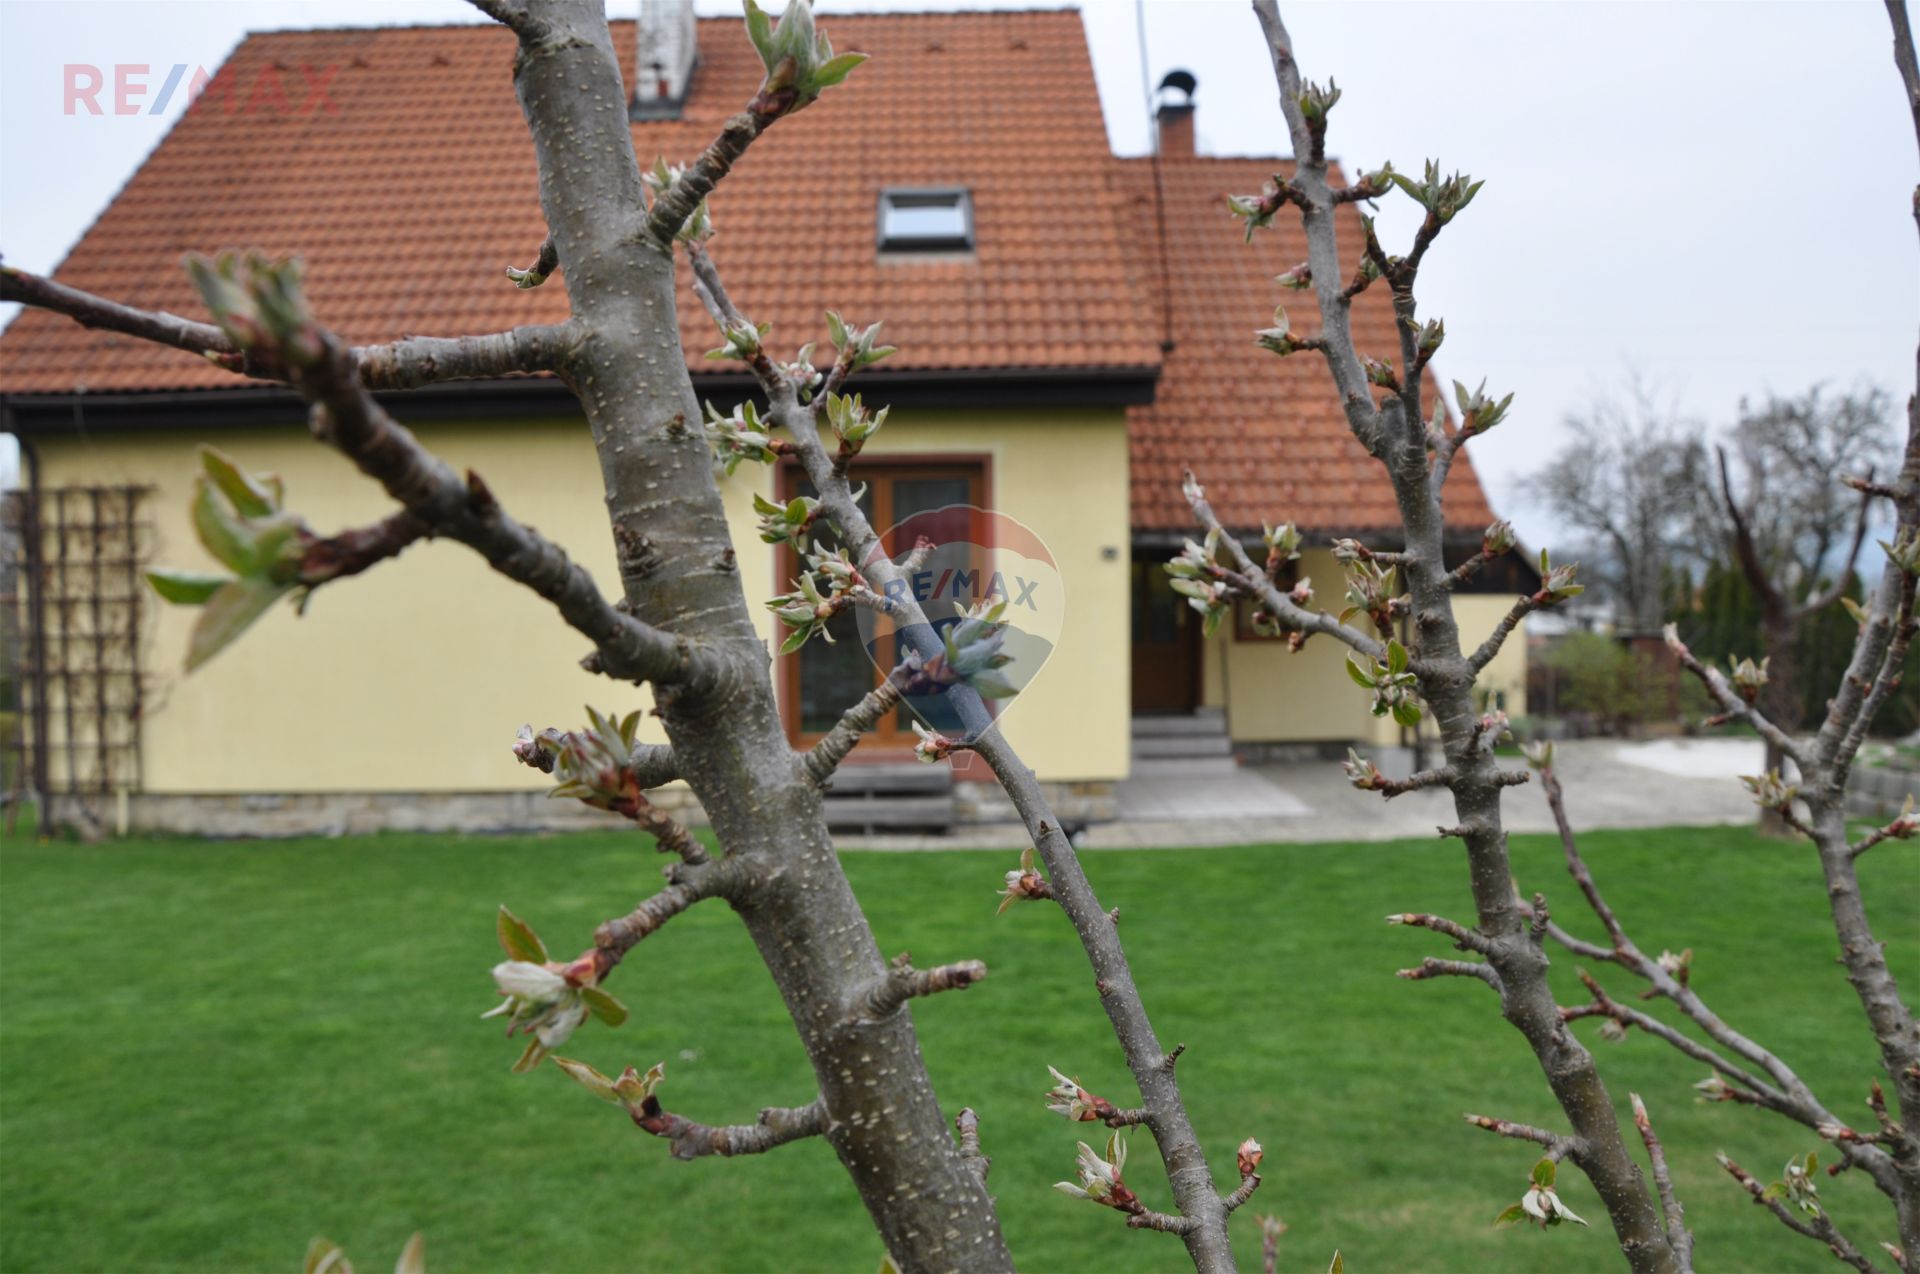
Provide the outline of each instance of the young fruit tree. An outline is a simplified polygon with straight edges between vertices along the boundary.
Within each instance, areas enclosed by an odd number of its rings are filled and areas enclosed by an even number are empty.
[[[228,575],[155,574],[163,596],[203,607],[191,658],[208,659],[272,604],[377,565],[425,536],[457,540],[545,599],[591,644],[586,666],[624,685],[649,684],[669,743],[637,744],[636,717],[592,714],[585,729],[524,731],[513,752],[557,780],[559,792],[632,819],[669,855],[665,887],[602,924],[578,956],[556,959],[529,926],[501,910],[497,1013],[526,1040],[515,1070],[564,1072],[685,1158],[762,1152],[810,1136],[832,1144],[898,1269],[911,1271],[1011,1269],[991,1198],[978,1119],[960,1109],[950,1135],[918,1049],[909,1002],[983,979],[977,960],[921,968],[885,959],[834,855],[821,795],[865,730],[907,696],[941,692],[965,729],[921,732],[922,759],[978,753],[1012,798],[1034,846],[1005,877],[1002,902],[1053,902],[1074,927],[1140,1099],[1122,1108],[1055,1070],[1048,1109],[1110,1130],[1099,1148],[1083,1143],[1066,1193],[1178,1238],[1200,1271],[1234,1269],[1227,1223],[1260,1186],[1261,1145],[1239,1144],[1233,1181],[1216,1182],[1182,1101],[1171,1050],[1155,1034],[1118,937],[1032,774],[993,728],[987,700],[1007,690],[1004,617],[989,608],[937,629],[895,582],[905,566],[886,557],[849,481],[862,447],[885,420],[846,392],[853,374],[891,353],[871,327],[827,315],[834,357],[780,359],[722,282],[706,198],[758,136],[855,71],[860,55],[836,55],[802,0],[773,20],[746,0],[746,29],[767,70],[759,92],[685,168],[638,164],[601,0],[472,0],[519,37],[513,77],[537,156],[549,238],[513,283],[531,288],[564,271],[572,313],[562,324],[345,348],[307,307],[297,265],[234,254],[189,263],[214,325],[134,309],[13,270],[0,270],[0,296],[203,355],[236,372],[290,384],[310,401],[312,431],[391,493],[401,509],[379,524],[323,537],[289,511],[283,488],[208,450],[194,510],[197,529]],[[1352,673],[1383,715],[1438,724],[1445,764],[1397,781],[1355,757],[1353,782],[1386,795],[1442,785],[1453,793],[1477,908],[1474,926],[1419,913],[1389,919],[1442,934],[1478,960],[1428,959],[1404,976],[1481,980],[1537,1055],[1570,1126],[1564,1133],[1470,1115],[1476,1125],[1541,1146],[1523,1194],[1502,1219],[1581,1223],[1554,1192],[1558,1165],[1569,1162],[1593,1180],[1632,1269],[1688,1270],[1692,1247],[1657,1137],[1635,1102],[1655,1185],[1650,1189],[1618,1128],[1615,1103],[1567,1023],[1585,1015],[1643,1029],[1713,1068],[1722,1092],[1810,1126],[1894,1200],[1903,1251],[1920,1255],[1920,1145],[1880,1099],[1877,1132],[1847,1129],[1781,1063],[1721,1022],[1693,994],[1685,958],[1649,960],[1624,935],[1568,838],[1568,863],[1611,940],[1586,944],[1514,892],[1499,809],[1504,789],[1527,780],[1494,759],[1503,720],[1474,710],[1475,677],[1527,614],[1578,593],[1571,567],[1542,562],[1543,582],[1471,653],[1461,642],[1448,589],[1514,544],[1511,527],[1489,527],[1481,554],[1450,571],[1442,564],[1440,489],[1459,447],[1503,418],[1509,402],[1459,390],[1460,423],[1422,416],[1423,373],[1445,330],[1417,319],[1413,291],[1423,254],[1479,187],[1431,166],[1420,181],[1385,168],[1342,190],[1329,185],[1324,137],[1339,91],[1304,82],[1273,0],[1258,0],[1297,162],[1260,195],[1233,201],[1250,234],[1290,205],[1301,214],[1312,256],[1286,279],[1316,294],[1319,334],[1295,335],[1283,318],[1256,338],[1275,353],[1324,356],[1356,437],[1386,468],[1405,526],[1397,546],[1338,545],[1349,566],[1348,612],[1338,619],[1274,583],[1299,539],[1288,526],[1268,533],[1264,566],[1216,521],[1196,480],[1186,492],[1206,535],[1170,567],[1196,608],[1216,618],[1233,598],[1253,598],[1263,627],[1352,646]],[[812,1065],[816,1096],[737,1125],[709,1125],[670,1109],[663,1066],[610,1076],[557,1053],[590,1016],[619,1025],[618,965],[683,910],[718,898],[736,913],[760,950]],[[558,376],[578,395],[601,465],[622,589],[615,603],[554,544],[511,517],[477,474],[456,474],[383,409],[372,393],[451,379],[540,372]],[[1814,741],[1789,740],[1804,775],[1798,792],[1758,780],[1764,800],[1787,805],[1820,849],[1843,949],[1902,1112],[1920,1109],[1920,1042],[1873,943],[1851,864],[1870,844],[1915,830],[1905,818],[1849,846],[1838,799],[1846,768],[1910,635],[1920,512],[1920,406],[1914,407],[1902,474],[1875,490],[1900,508],[1900,531],[1832,717]],[[905,638],[901,663],[808,752],[789,748],[724,519],[713,466],[795,460],[816,494],[762,511],[764,538],[796,546],[808,569],[772,607],[794,651],[850,607],[885,615]],[[751,367],[764,401],[702,414],[686,374],[675,315],[675,254],[685,253],[728,357]],[[1611,1000],[1561,1007],[1546,982],[1549,940],[1644,976],[1712,1045]],[[1346,275],[1335,248],[1333,210],[1400,189],[1428,213],[1407,256],[1388,255],[1368,226],[1366,256]],[[1356,351],[1347,317],[1352,298],[1373,284],[1388,288],[1399,323],[1397,362]],[[1870,1268],[1817,1207],[1808,1160],[1766,1201],[1783,1220]],[[1139,1126],[1159,1152],[1176,1210],[1146,1209],[1127,1170],[1129,1131]],[[647,793],[679,779],[706,808],[719,854],[652,804]],[[1727,711],[1779,736],[1738,687],[1694,664]],[[1269,1270],[1282,1226],[1260,1226]],[[1550,756],[1540,756],[1542,780],[1559,809]],[[1920,105],[1910,43],[1901,65]],[[843,548],[819,550],[824,527]]]
[[[1797,738],[1761,708],[1766,668],[1743,659],[1730,677],[1697,661],[1668,627],[1668,640],[1685,669],[1701,679],[1725,718],[1745,721],[1799,768],[1797,784],[1773,770],[1746,780],[1757,801],[1814,845],[1824,875],[1841,961],[1870,1027],[1895,1107],[1877,1081],[1865,1095],[1875,1126],[1857,1131],[1820,1101],[1787,1063],[1715,1015],[1690,982],[1692,951],[1648,957],[1629,936],[1576,848],[1549,747],[1530,752],[1561,834],[1568,869],[1607,936],[1604,944],[1579,938],[1553,918],[1542,893],[1523,901],[1512,875],[1501,811],[1503,791],[1530,778],[1495,759],[1505,714],[1475,711],[1475,678],[1527,615],[1578,593],[1572,568],[1541,559],[1542,580],[1476,648],[1463,645],[1449,591],[1513,541],[1504,523],[1488,527],[1482,553],[1449,570],[1443,559],[1441,500],[1446,473],[1463,444],[1501,421],[1510,403],[1455,384],[1460,419],[1451,428],[1443,402],[1424,420],[1421,373],[1445,336],[1442,322],[1418,318],[1414,289],[1425,253],[1481,187],[1430,162],[1419,180],[1385,167],[1342,189],[1330,185],[1325,149],[1329,114],[1341,94],[1304,79],[1274,0],[1254,0],[1269,46],[1297,162],[1259,193],[1231,201],[1251,235],[1290,206],[1300,216],[1311,255],[1280,281],[1314,295],[1319,333],[1295,334],[1283,309],[1257,339],[1277,355],[1323,357],[1354,435],[1388,474],[1400,509],[1404,536],[1389,549],[1344,540],[1335,549],[1348,563],[1347,610],[1339,617],[1307,608],[1311,596],[1276,584],[1299,539],[1290,525],[1266,531],[1267,559],[1258,564],[1216,518],[1192,474],[1185,492],[1206,537],[1168,567],[1197,608],[1216,615],[1237,599],[1250,599],[1267,627],[1346,643],[1351,677],[1372,695],[1374,712],[1413,725],[1430,716],[1444,745],[1444,764],[1394,780],[1356,754],[1347,767],[1354,786],[1391,797],[1436,786],[1451,792],[1458,822],[1439,831],[1463,842],[1476,910],[1473,925],[1426,913],[1392,914],[1387,923],[1431,930],[1474,959],[1428,959],[1400,975],[1414,981],[1455,977],[1484,982],[1531,1048],[1568,1123],[1565,1132],[1469,1114],[1468,1123],[1543,1148],[1521,1199],[1499,1215],[1502,1222],[1584,1223],[1554,1193],[1558,1164],[1572,1163],[1599,1194],[1629,1267],[1640,1272],[1692,1270],[1694,1246],[1662,1147],[1639,1095],[1631,1095],[1633,1122],[1648,1155],[1651,1187],[1621,1132],[1615,1101],[1569,1023],[1603,1017],[1614,1035],[1636,1027],[1710,1070],[1699,1087],[1709,1100],[1736,1101],[1785,1116],[1833,1145],[1837,1171],[1855,1167],[1892,1202],[1895,1240],[1881,1245],[1900,1269],[1920,1272],[1920,1132],[1909,1128],[1920,1105],[1920,1027],[1895,986],[1867,913],[1854,866],[1859,856],[1890,838],[1911,838],[1920,825],[1910,807],[1892,822],[1850,841],[1844,805],[1847,773],[1876,713],[1895,684],[1915,629],[1915,579],[1920,570],[1920,393],[1911,399],[1903,464],[1890,482],[1849,474],[1851,487],[1894,504],[1899,522],[1843,681],[1816,735]],[[1874,1269],[1859,1243],[1840,1233],[1817,1200],[1813,1151],[1767,1186],[1722,1155],[1721,1166],[1791,1229],[1820,1241],[1856,1269]],[[1560,1006],[1547,980],[1549,943],[1640,977],[1709,1043],[1613,998],[1588,975],[1591,1004]],[[1376,200],[1397,188],[1426,210],[1407,254],[1388,254],[1367,218],[1364,256],[1348,274],[1338,257],[1333,213],[1341,203]],[[1348,316],[1353,297],[1375,284],[1390,288],[1399,337],[1398,362],[1356,349]],[[1920,77],[1903,0],[1888,0],[1897,60],[1920,129]],[[1373,632],[1347,626],[1363,615]]]
[[[706,199],[750,144],[853,72],[864,56],[835,53],[804,0],[792,0],[777,22],[746,0],[746,34],[766,67],[758,93],[685,168],[639,164],[602,0],[473,0],[519,38],[512,76],[537,158],[548,235],[531,267],[506,272],[523,289],[564,271],[571,313],[562,324],[345,348],[307,306],[298,264],[232,252],[187,263],[214,325],[133,308],[8,268],[0,273],[0,296],[198,354],[239,374],[287,383],[311,402],[311,430],[385,488],[401,507],[379,524],[320,536],[287,507],[284,488],[207,449],[193,512],[197,532],[227,574],[154,573],[153,585],[167,600],[201,606],[189,666],[213,656],[269,607],[379,564],[425,536],[457,540],[548,601],[591,646],[585,665],[622,686],[649,685],[669,743],[637,744],[637,715],[592,715],[585,729],[525,731],[513,749],[522,762],[554,774],[560,793],[631,818],[670,856],[664,888],[601,925],[577,956],[553,955],[529,927],[503,908],[497,930],[507,958],[493,970],[509,1034],[527,1037],[515,1070],[534,1071],[592,1016],[618,1026],[617,966],[681,911],[715,899],[734,909],[761,952],[813,1068],[817,1096],[737,1125],[704,1124],[669,1108],[663,1068],[635,1066],[615,1078],[558,1056],[555,1067],[625,1112],[679,1158],[764,1152],[800,1138],[826,1138],[849,1174],[893,1262],[904,1271],[1012,1269],[990,1194],[978,1120],[962,1108],[950,1133],[923,1063],[908,1001],[970,986],[988,973],[975,959],[921,968],[884,957],[835,855],[821,797],[864,732],[906,697],[939,693],[966,728],[955,737],[922,728],[922,759],[976,752],[1006,789],[1037,851],[1005,876],[1005,900],[1050,900],[1075,928],[1140,1099],[1121,1109],[1058,1076],[1050,1104],[1070,1119],[1108,1125],[1103,1153],[1082,1144],[1071,1194],[1125,1214],[1128,1225],[1177,1235],[1200,1270],[1233,1269],[1227,1219],[1258,1187],[1261,1147],[1248,1137],[1226,1190],[1217,1186],[1181,1097],[1172,1049],[1155,1034],[1110,913],[1101,906],[1035,777],[994,728],[987,699],[1007,693],[1004,608],[982,608],[937,631],[899,580],[915,563],[889,560],[849,481],[853,462],[885,417],[846,392],[850,377],[892,352],[869,326],[827,313],[834,357],[817,369],[809,346],[782,362],[732,301],[706,243],[715,231]],[[615,602],[554,543],[514,518],[477,473],[458,474],[385,411],[372,391],[526,372],[557,375],[579,398],[600,462],[622,590]],[[807,566],[790,593],[770,603],[794,651],[850,606],[885,614],[903,638],[901,663],[808,752],[795,755],[782,728],[766,646],[755,631],[713,469],[779,457],[797,460],[817,494],[762,511],[764,537],[796,546]],[[676,318],[675,253],[686,254],[723,341],[716,355],[748,364],[764,401],[703,414],[688,376]],[[1177,1213],[1147,1210],[1121,1171],[1136,1126],[1158,1149]],[[678,780],[692,788],[711,824],[717,855],[648,800],[647,792]],[[817,548],[828,525],[842,548]]]

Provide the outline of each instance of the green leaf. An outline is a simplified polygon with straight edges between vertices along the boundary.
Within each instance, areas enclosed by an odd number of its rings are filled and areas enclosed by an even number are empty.
[[[1342,1256],[1340,1252],[1336,1250],[1329,1268],[1328,1274],[1343,1274],[1344,1264]]]
[[[745,17],[749,37],[765,65],[769,70],[777,59],[774,54],[772,30],[769,18],[754,0],[745,0]]]
[[[544,965],[550,961],[547,950],[533,929],[503,905],[499,909],[497,919],[497,931],[500,944],[509,959]]]
[[[812,633],[812,628],[808,626],[797,629],[780,647],[780,654],[790,654],[800,649],[807,641]]]
[[[147,581],[165,601],[182,605],[201,605],[206,603],[219,588],[231,580],[230,576],[184,571],[157,569],[146,572]]]
[[[553,1060],[562,1071],[580,1085],[609,1103],[624,1104],[615,1090],[613,1081],[589,1064],[556,1055]]]
[[[1387,646],[1387,667],[1390,674],[1397,675],[1404,672],[1408,663],[1408,655],[1406,649],[1396,639],[1390,639]]]
[[[521,1057],[515,1062],[511,1069],[512,1073],[519,1074],[527,1073],[538,1067],[549,1052],[536,1036],[529,1039]]]
[[[303,1268],[304,1274],[330,1274],[341,1269],[345,1259],[341,1248],[331,1240],[316,1235],[311,1241],[305,1257]]]
[[[238,574],[247,575],[253,570],[255,562],[246,528],[219,502],[214,484],[208,478],[200,477],[195,480],[196,491],[192,509],[192,519],[198,536],[202,543],[215,558]]]
[[[1407,728],[1417,727],[1422,717],[1422,710],[1418,704],[1410,700],[1402,700],[1392,706],[1392,714],[1396,722]]]
[[[243,517],[261,518],[270,516],[279,510],[272,491],[238,466],[230,457],[210,446],[202,446],[200,450],[203,467],[207,475],[232,503],[235,510]]]
[[[621,1001],[598,987],[586,987],[581,990],[582,1000],[593,1015],[610,1027],[617,1027],[628,1021],[629,1011]]]
[[[211,594],[192,632],[185,668],[190,672],[202,665],[227,646],[255,621],[277,600],[291,590],[292,585],[257,579],[242,578],[227,581]]]
[[[1494,1225],[1507,1225],[1524,1221],[1526,1214],[1522,1205],[1516,1203],[1503,1210],[1495,1219]]]
[[[861,53],[847,53],[835,57],[820,66],[812,78],[812,85],[816,90],[841,83],[854,68],[867,59],[868,55]]]
[[[756,514],[763,516],[777,515],[783,512],[783,506],[767,499],[757,491],[753,496],[753,507]]]
[[[1556,1175],[1556,1166],[1553,1160],[1549,1158],[1542,1158],[1533,1168],[1531,1174],[1532,1183],[1536,1186],[1546,1189],[1552,1189],[1555,1183]]]
[[[838,312],[829,310],[825,314],[832,343],[838,348],[846,345],[848,338],[848,333],[844,320]]]
[[[1372,675],[1366,671],[1354,656],[1350,654],[1346,660],[1346,669],[1351,679],[1362,688],[1371,689],[1375,688],[1376,682]]]
[[[1203,637],[1210,638],[1215,635],[1225,614],[1225,607],[1221,606],[1209,607],[1203,621]]]

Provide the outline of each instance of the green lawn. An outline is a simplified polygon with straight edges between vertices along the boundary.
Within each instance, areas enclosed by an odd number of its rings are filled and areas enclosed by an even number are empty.
[[[881,1250],[828,1148],[814,1140],[754,1158],[683,1163],[553,1071],[510,1076],[517,1048],[477,1015],[491,1004],[492,906],[506,900],[557,946],[583,945],[593,925],[656,883],[658,858],[635,834],[493,839],[408,836],[270,843],[4,844],[0,857],[0,1270],[271,1270],[293,1268],[314,1232],[340,1240],[364,1269],[385,1268],[413,1229],[425,1230],[430,1269],[452,1271],[873,1270]],[[1611,1270],[1621,1266],[1596,1198],[1572,1171],[1562,1193],[1595,1229],[1494,1230],[1491,1218],[1522,1194],[1532,1154],[1461,1123],[1465,1110],[1553,1125],[1557,1116],[1531,1058],[1478,983],[1396,981],[1393,969],[1444,951],[1432,936],[1382,924],[1400,909],[1469,916],[1458,849],[1435,842],[1090,854],[1087,869],[1121,927],[1162,1036],[1189,1044],[1180,1070],[1192,1115],[1225,1184],[1239,1138],[1255,1133],[1267,1145],[1267,1181],[1236,1227],[1244,1268],[1258,1268],[1256,1212],[1277,1211],[1289,1224],[1281,1268],[1319,1271],[1339,1246],[1351,1271]],[[1040,903],[994,918],[994,893],[1013,853],[846,854],[847,867],[887,951],[909,948],[924,962],[983,957],[994,975],[980,987],[918,1003],[914,1011],[942,1100],[979,1109],[1006,1232],[1025,1270],[1172,1270],[1184,1264],[1176,1242],[1049,1189],[1069,1172],[1076,1131],[1042,1109],[1050,1062],[1125,1105],[1133,1093],[1065,920]],[[1644,946],[1693,946],[1695,983],[1726,1017],[1761,1034],[1844,1114],[1862,1117],[1874,1056],[1834,954],[1810,853],[1725,829],[1590,835],[1595,872]],[[606,1070],[665,1059],[669,1106],[713,1123],[810,1096],[805,1060],[751,946],[726,909],[708,903],[644,944],[614,978],[635,1017],[617,1032],[590,1023],[567,1049]],[[1749,1205],[1711,1160],[1720,1147],[1767,1177],[1817,1141],[1769,1115],[1692,1100],[1701,1068],[1639,1035],[1598,1049],[1616,1099],[1643,1092],[1665,1138],[1707,1269],[1826,1271],[1832,1259]],[[1913,850],[1891,843],[1862,862],[1903,985],[1920,985]],[[1892,1234],[1889,1214],[1864,1179],[1821,1181],[1838,1219],[1868,1251]],[[1524,884],[1548,889],[1560,916],[1587,932],[1552,843],[1521,837],[1514,848]],[[1151,1206],[1166,1206],[1167,1189],[1143,1140],[1129,1175]],[[1571,958],[1554,973],[1577,999]]]

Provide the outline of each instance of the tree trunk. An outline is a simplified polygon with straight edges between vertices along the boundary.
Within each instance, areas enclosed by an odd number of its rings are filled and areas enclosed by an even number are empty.
[[[656,702],[685,779],[697,795],[727,856],[749,865],[748,884],[733,901],[783,997],[814,1071],[828,1119],[826,1132],[894,1259],[906,1270],[1009,1270],[1013,1266],[983,1181],[956,1149],[929,1082],[909,1012],[902,1008],[878,1022],[861,1021],[861,994],[887,972],[876,942],[839,865],[825,826],[819,792],[796,765],[773,695],[765,645],[752,626],[680,341],[671,246],[649,240],[622,83],[600,0],[539,0],[516,26],[523,44],[513,74],[539,160],[542,203],[583,337],[569,353],[562,374],[583,405],[600,461],[628,606],[643,621],[723,653],[723,672],[700,683],[662,688]]]

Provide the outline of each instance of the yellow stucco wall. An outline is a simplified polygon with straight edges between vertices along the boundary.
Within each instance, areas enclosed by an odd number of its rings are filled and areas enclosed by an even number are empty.
[[[1235,742],[1311,742],[1356,740],[1385,745],[1399,742],[1400,730],[1389,718],[1374,718],[1368,713],[1368,694],[1355,686],[1343,669],[1348,648],[1324,637],[1313,638],[1296,654],[1282,641],[1235,641],[1230,624],[1223,624],[1204,651],[1203,701],[1210,706],[1226,706],[1230,732]],[[1523,622],[1481,677],[1481,688],[1504,692],[1507,712],[1516,717],[1525,711],[1525,639]],[[1462,595],[1453,599],[1464,642],[1476,646],[1509,608],[1514,598],[1504,595]],[[1302,572],[1312,583],[1318,608],[1337,609],[1344,594],[1344,570],[1328,549],[1308,549],[1301,556]]]
[[[586,645],[538,597],[498,576],[464,546],[436,541],[316,593],[304,619],[278,606],[237,642],[190,677],[180,671],[194,611],[149,600],[145,666],[151,676],[143,731],[145,790],[158,793],[464,791],[545,786],[545,777],[513,763],[507,748],[521,722],[567,725],[580,720],[582,703],[624,711],[647,706],[647,695],[578,669]],[[1103,411],[895,412],[871,448],[873,454],[977,453],[991,459],[994,503],[1038,531],[1058,561],[1071,599],[1058,648],[1046,671],[1006,714],[1005,732],[1044,780],[1119,778],[1127,765],[1127,450],[1123,412]],[[597,467],[584,424],[575,418],[424,425],[416,432],[451,464],[477,470],[511,511],[566,547],[607,589],[618,586]],[[188,430],[39,440],[43,485],[150,483],[156,564],[212,569],[191,530],[187,512],[199,438]],[[250,469],[284,476],[291,505],[321,533],[383,517],[394,506],[378,487],[297,427],[222,429],[210,439]],[[771,470],[745,465],[722,485],[747,594],[763,633],[775,623],[759,602],[776,592],[773,550],[754,533],[751,493],[772,491]],[[1071,472],[1073,496],[1063,500],[1061,474]]]

